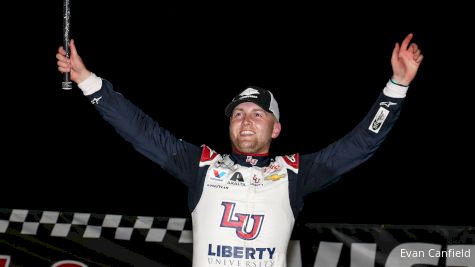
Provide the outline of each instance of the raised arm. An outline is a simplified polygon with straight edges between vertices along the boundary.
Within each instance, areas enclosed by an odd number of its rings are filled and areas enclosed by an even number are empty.
[[[201,154],[201,148],[177,138],[167,130],[161,127],[156,121],[127,99],[121,94],[114,91],[112,84],[106,80],[102,79],[87,69],[76,48],[72,39],[70,45],[71,52],[69,60],[63,47],[59,47],[56,57],[58,69],[61,73],[70,72],[71,81],[76,82],[78,86],[89,99],[96,109],[105,120],[113,126],[117,133],[127,141],[132,144],[137,151],[158,164],[173,176],[177,178],[191,188],[195,185],[194,177],[198,167],[199,158]]]
[[[56,55],[58,69],[61,73],[70,72],[71,78],[72,81],[78,84],[80,83],[89,77],[91,73],[86,67],[78,53],[73,40],[70,40],[70,56],[69,60],[66,56],[66,52],[62,46],[60,46]]]
[[[396,43],[392,53],[391,62],[393,73],[392,82],[405,86],[409,86],[409,85],[416,75],[420,65],[423,59],[423,56],[417,44],[413,43],[409,44],[414,34],[410,33],[405,38],[400,45]]]
[[[387,82],[386,86],[364,119],[349,133],[324,149],[318,152],[301,156],[301,171],[298,175],[303,178],[300,182],[300,186],[301,190],[304,194],[313,192],[335,181],[341,175],[364,162],[374,154],[388,134],[399,116],[402,103],[409,85],[416,75],[423,57],[419,48],[415,43],[409,44],[414,34],[408,34],[399,46],[397,42],[392,52],[391,61],[393,73],[391,80]]]

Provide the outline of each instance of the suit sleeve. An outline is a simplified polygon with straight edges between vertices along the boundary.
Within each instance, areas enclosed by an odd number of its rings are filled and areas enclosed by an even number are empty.
[[[193,186],[193,180],[197,172],[201,149],[196,146],[177,138],[167,130],[163,128],[154,120],[133,104],[121,94],[114,91],[111,83],[106,80],[102,80],[102,85],[101,89],[87,96],[103,118],[112,125],[117,132],[127,141],[131,143],[136,150],[148,158],[160,165],[162,168],[188,186]]]
[[[300,161],[301,164],[299,173],[298,190],[303,195],[316,191],[338,180],[340,176],[369,159],[381,145],[394,125],[399,116],[404,97],[390,97],[397,86],[389,82],[385,88],[362,121],[350,132],[340,139],[318,152],[301,156]],[[403,90],[408,88],[400,88]]]

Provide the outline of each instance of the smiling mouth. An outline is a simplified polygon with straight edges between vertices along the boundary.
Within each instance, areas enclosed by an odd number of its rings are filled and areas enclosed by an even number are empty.
[[[244,130],[246,131],[241,131],[240,134],[242,136],[247,136],[254,135],[255,133],[255,132],[248,130]]]

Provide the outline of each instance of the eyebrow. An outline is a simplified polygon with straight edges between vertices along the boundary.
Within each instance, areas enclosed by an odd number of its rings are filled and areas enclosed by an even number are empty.
[[[266,112],[264,109],[260,108],[254,108],[250,111],[252,112],[257,111],[261,111]],[[240,108],[235,108],[233,112],[236,111],[244,111],[244,109]]]

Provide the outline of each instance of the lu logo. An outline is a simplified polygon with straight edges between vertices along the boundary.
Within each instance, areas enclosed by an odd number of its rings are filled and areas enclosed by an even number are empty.
[[[236,228],[236,235],[240,238],[246,240],[251,240],[255,239],[259,235],[264,219],[264,215],[255,215],[238,213],[234,213],[234,208],[237,203],[229,202],[222,202],[223,207],[224,205],[224,210],[220,226],[228,228]],[[252,218],[253,224],[251,229],[248,229],[248,226],[251,218]]]

